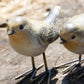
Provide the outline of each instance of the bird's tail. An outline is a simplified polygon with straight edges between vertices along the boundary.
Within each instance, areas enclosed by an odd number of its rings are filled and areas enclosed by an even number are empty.
[[[46,17],[44,21],[45,21],[52,25],[56,25],[55,24],[58,18],[61,8],[60,6],[55,6],[49,13],[47,17]]]

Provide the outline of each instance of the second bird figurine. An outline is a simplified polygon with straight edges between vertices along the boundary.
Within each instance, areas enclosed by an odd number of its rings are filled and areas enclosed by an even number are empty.
[[[70,67],[73,69],[69,71],[73,71],[75,68],[79,68],[81,64],[81,57],[83,53],[84,55],[84,14],[81,14],[79,15],[74,16],[67,21],[64,25],[61,31],[60,32],[61,43],[69,50],[72,52],[77,53],[75,54],[79,54],[79,63],[76,64]],[[82,70],[78,70],[81,71],[81,75],[79,76],[83,76],[84,74],[84,67],[83,70]],[[65,71],[64,72],[65,74]],[[83,74],[82,72],[83,71]]]
[[[19,16],[14,17],[9,20],[8,19],[7,26],[8,24],[7,31],[9,38],[10,43],[13,49],[17,52],[21,54],[26,56],[30,56],[32,61],[32,70],[30,70],[22,74],[15,78],[18,79],[26,75],[27,74],[32,74],[31,78],[29,79],[32,81],[36,80],[37,79],[38,79],[41,75],[43,79],[39,82],[43,81],[43,80],[48,74],[48,84],[50,83],[50,77],[52,68],[51,70],[48,70],[45,54],[45,51],[49,44],[56,40],[59,36],[59,32],[58,32],[53,28],[58,17],[59,16],[60,8],[61,7],[57,6],[55,8],[51,10],[51,11],[46,18],[42,21],[35,20]],[[40,76],[35,77],[37,70],[38,70],[44,65],[42,65],[37,68],[35,67],[34,58],[36,56],[41,55],[39,54],[43,54],[44,63],[45,67],[45,73],[40,75]]]

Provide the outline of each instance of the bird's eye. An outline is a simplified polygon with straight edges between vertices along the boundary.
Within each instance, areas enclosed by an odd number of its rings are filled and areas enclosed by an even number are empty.
[[[74,34],[71,38],[71,39],[75,39],[76,36]]]
[[[21,30],[25,27],[22,25],[20,25],[19,28]]]

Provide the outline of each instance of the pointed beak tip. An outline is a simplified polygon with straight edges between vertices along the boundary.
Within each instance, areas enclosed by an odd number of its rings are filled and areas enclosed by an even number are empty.
[[[62,40],[61,42],[60,40],[60,44],[63,44]]]
[[[67,42],[65,39],[61,38],[60,44],[63,44]]]
[[[15,33],[14,30],[8,30],[8,35],[11,35]]]

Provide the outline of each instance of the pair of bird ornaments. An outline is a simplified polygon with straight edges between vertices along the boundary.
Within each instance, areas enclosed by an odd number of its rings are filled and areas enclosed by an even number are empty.
[[[81,57],[83,53],[84,55],[84,14],[82,14],[74,16],[71,18],[63,25],[61,30],[59,31],[57,31],[54,27],[60,13],[61,6],[55,6],[49,13],[47,17],[43,20],[36,20],[20,16],[16,16],[6,21],[1,23],[0,26],[1,28],[6,27],[7,27],[7,32],[9,39],[10,44],[11,46],[16,52],[25,56],[29,56],[31,57],[32,65],[32,69],[25,72],[15,78],[16,79],[18,79],[26,76],[31,74],[30,81],[33,82],[40,78],[41,76],[41,81],[40,79],[39,84],[47,77],[48,77],[48,84],[50,84],[50,80],[52,71],[55,67],[51,68],[53,69],[48,69],[46,58],[45,51],[46,49],[49,45],[50,44],[55,41],[59,38],[62,39],[59,41],[61,41],[60,43],[64,45],[68,50],[79,55],[79,59],[78,63],[73,65],[73,66],[68,67],[64,72],[66,72],[69,68],[69,71],[70,73],[77,69],[81,67]],[[42,54],[43,56],[44,64],[37,67],[35,67],[35,64],[34,57],[39,55]],[[46,71],[38,76],[36,76],[37,71],[44,66]],[[84,73],[84,72],[82,73],[81,71],[80,75],[81,77]]]

